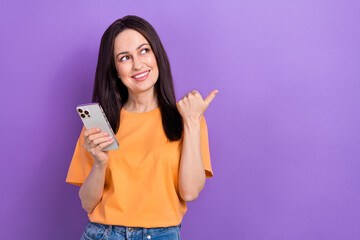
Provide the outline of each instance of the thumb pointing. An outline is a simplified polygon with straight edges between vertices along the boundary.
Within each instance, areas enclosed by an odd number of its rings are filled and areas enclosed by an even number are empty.
[[[205,99],[204,101],[208,106],[211,102],[215,97],[218,92],[218,90],[216,90],[212,91]]]

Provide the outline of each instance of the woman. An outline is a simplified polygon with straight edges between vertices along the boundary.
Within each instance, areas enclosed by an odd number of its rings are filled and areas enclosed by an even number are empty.
[[[198,91],[193,91],[176,103],[170,67],[166,53],[153,27],[143,19],[135,16],[127,16],[114,22],[105,32],[101,40],[92,102],[99,102],[103,108],[120,144],[119,149],[108,152],[101,150],[115,141],[106,134],[95,128],[81,131],[67,177],[66,182],[81,186],[79,192],[82,206],[87,212],[90,220],[81,239],[180,239],[181,222],[186,210],[186,202],[195,200],[204,186],[206,177],[212,177],[206,123],[203,115],[218,90],[213,91],[204,101]]]

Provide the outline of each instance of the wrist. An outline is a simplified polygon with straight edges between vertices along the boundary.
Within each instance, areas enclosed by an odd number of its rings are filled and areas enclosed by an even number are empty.
[[[94,162],[94,166],[92,167],[101,168],[99,169],[103,168],[106,168],[108,161],[108,160],[99,161],[95,160]]]
[[[193,129],[195,129],[200,128],[201,124],[201,118],[197,119],[184,119],[183,124],[184,122],[184,128]]]

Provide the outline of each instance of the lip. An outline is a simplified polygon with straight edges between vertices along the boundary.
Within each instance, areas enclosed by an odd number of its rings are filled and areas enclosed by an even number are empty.
[[[132,76],[133,79],[137,81],[143,81],[149,76],[150,70],[146,70],[148,71],[144,71],[136,74]],[[140,78],[134,78],[135,76],[145,73],[147,72],[148,73],[144,76]]]

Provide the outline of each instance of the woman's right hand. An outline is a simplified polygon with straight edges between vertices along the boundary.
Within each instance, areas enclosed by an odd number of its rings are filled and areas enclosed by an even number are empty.
[[[107,151],[103,151],[103,149],[113,143],[114,139],[108,135],[109,134],[105,132],[101,132],[99,128],[93,128],[88,130],[84,131],[84,148],[91,154],[95,161],[95,163],[102,164],[107,164],[109,157],[108,158],[108,153]]]

